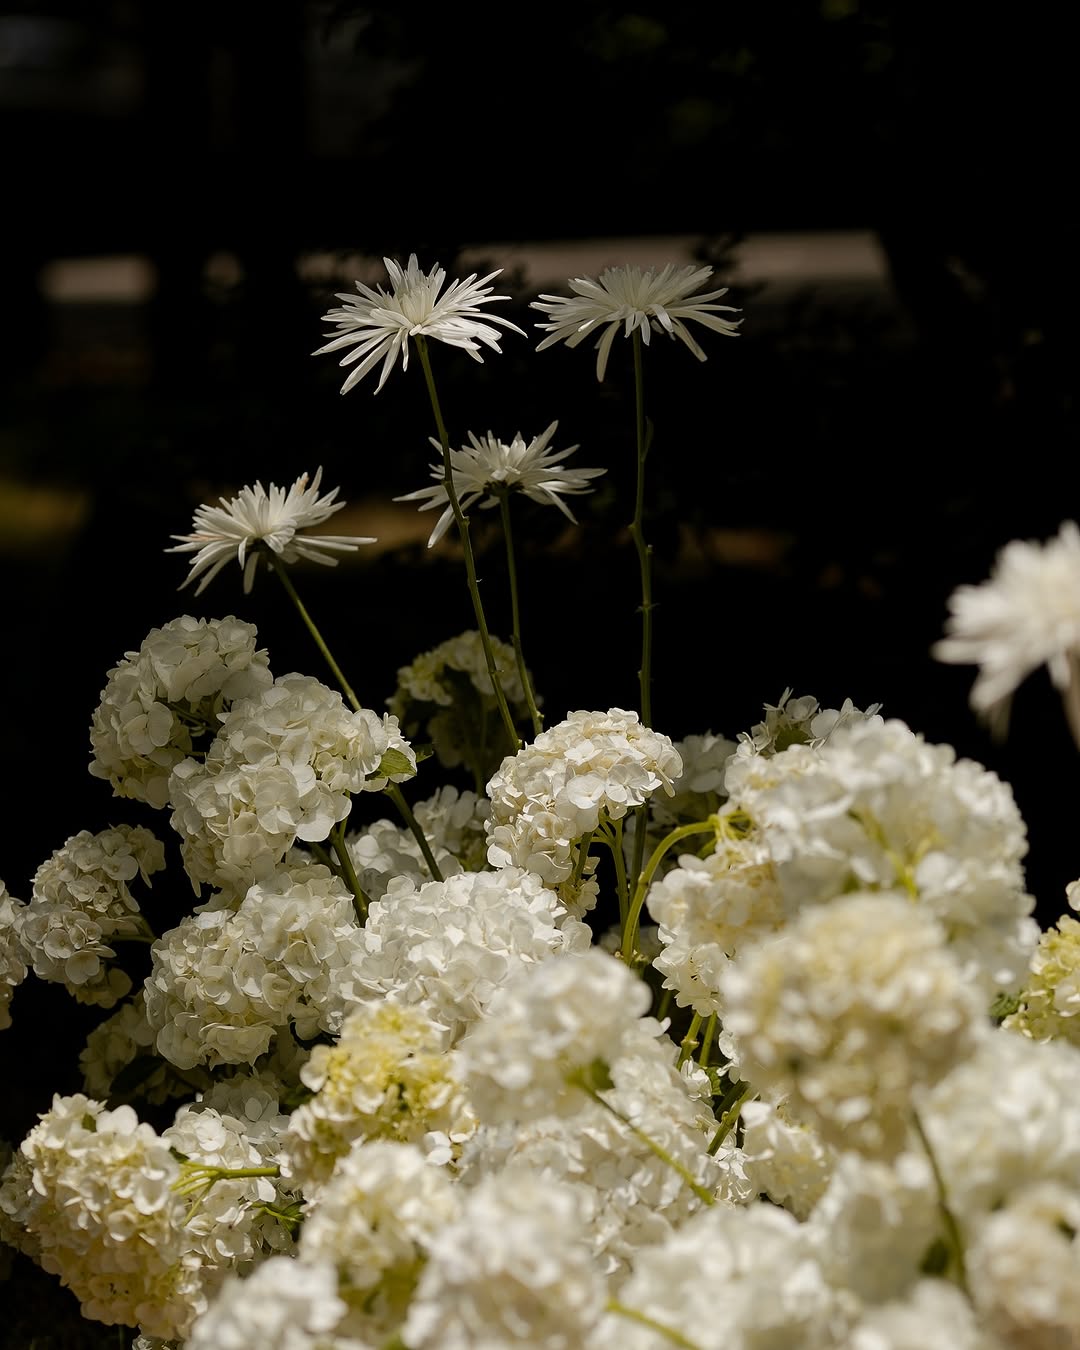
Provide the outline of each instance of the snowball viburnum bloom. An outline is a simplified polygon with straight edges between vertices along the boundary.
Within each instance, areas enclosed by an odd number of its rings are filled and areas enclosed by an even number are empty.
[[[553,421],[544,431],[527,443],[519,431],[509,444],[499,441],[490,430],[482,439],[469,431],[470,445],[450,452],[454,484],[463,512],[480,499],[481,509],[496,506],[499,492],[518,490],[537,503],[555,505],[572,523],[577,521],[561,497],[591,492],[588,482],[606,472],[603,468],[569,469],[559,463],[577,450],[576,445],[560,451],[549,451],[548,445],[559,423]],[[431,472],[436,484],[394,499],[398,501],[422,501],[421,512],[449,502],[442,462],[432,465]],[[429,538],[429,547],[435,544],[447,530],[452,519],[452,509],[447,505]],[[437,451],[441,448],[439,442],[430,438]]]
[[[1055,686],[1062,691],[1074,736],[1080,741],[1080,530],[1074,521],[1065,521],[1056,537],[1044,543],[1013,540],[997,556],[990,579],[979,585],[960,586],[950,597],[946,637],[932,648],[937,660],[981,666],[971,692],[971,705],[1002,730],[1007,719],[1011,697],[1016,688],[1038,666],[1046,663]]]
[[[337,326],[337,333],[313,354],[318,355],[352,346],[339,363],[343,367],[359,361],[343,383],[340,393],[345,394],[382,360],[378,392],[401,356],[403,369],[407,369],[409,337],[429,337],[466,350],[475,360],[481,361],[480,343],[499,354],[502,335],[492,323],[526,336],[523,331],[507,319],[481,312],[480,306],[511,297],[491,294],[493,287],[486,284],[501,273],[500,268],[477,280],[475,272],[463,280],[454,280],[440,297],[447,272],[437,264],[427,273],[421,271],[414,253],[405,268],[390,258],[383,259],[391,280],[391,292],[355,281],[359,296],[338,293],[343,306],[329,310],[322,319]]]
[[[700,361],[707,358],[683,322],[690,318],[724,335],[736,335],[739,321],[722,318],[716,311],[738,313],[735,307],[714,303],[727,292],[727,287],[698,295],[691,294],[712,275],[712,267],[668,264],[660,271],[628,266],[607,268],[596,278],[574,278],[567,283],[576,294],[569,297],[543,294],[529,306],[546,313],[552,322],[536,326],[550,332],[537,347],[538,351],[565,339],[571,349],[603,325],[607,325],[598,343],[597,378],[603,380],[614,337],[622,325],[625,337],[638,330],[647,345],[652,331],[663,332],[682,341]]]
[[[321,496],[318,491],[323,470],[319,467],[309,485],[309,475],[303,473],[288,490],[271,483],[269,493],[260,482],[244,487],[234,499],[221,498],[218,507],[201,506],[195,511],[192,534],[170,536],[182,542],[166,552],[195,552],[184,586],[205,573],[195,593],[199,594],[234,556],[244,571],[244,593],[250,593],[263,545],[288,564],[302,558],[333,567],[338,562],[333,553],[352,551],[362,544],[377,542],[374,538],[329,535],[303,536],[300,532],[322,523],[346,504],[335,500],[338,487]]]

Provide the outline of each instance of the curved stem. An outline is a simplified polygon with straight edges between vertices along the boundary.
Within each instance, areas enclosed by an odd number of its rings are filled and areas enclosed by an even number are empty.
[[[345,695],[354,710],[360,710],[361,704],[299,596],[286,568],[276,553],[271,550],[266,551],[272,566]]]
[[[354,908],[359,926],[366,924],[368,912],[368,900],[359,883],[354,866],[345,841],[345,823],[343,820],[331,830],[330,842],[338,858],[342,878],[354,896]]]
[[[622,957],[627,964],[632,964],[636,956],[636,941],[640,918],[649,886],[656,871],[667,852],[682,839],[694,834],[716,831],[716,822],[711,819],[678,827],[670,832],[654,850],[647,864],[640,874],[623,932]]]
[[[651,688],[652,629],[652,550],[644,539],[645,461],[648,449],[644,401],[643,366],[640,330],[636,328],[632,335],[635,384],[636,475],[635,510],[630,532],[638,554],[641,589],[642,637],[642,653],[639,674],[641,717],[645,725],[652,727]]]
[[[677,1064],[679,1068],[690,1059],[697,1044],[696,1038],[702,1022],[704,1020],[702,1014],[694,1012],[686,1032],[680,1044],[680,1052]]]
[[[714,1037],[716,1032],[717,1022],[717,1013],[712,1013],[707,1020],[697,1063],[703,1067],[707,1067]]]
[[[621,819],[616,821],[606,821],[604,829],[599,832],[599,839],[611,850],[616,876],[616,890],[620,916],[620,923],[626,923],[629,899],[629,889],[622,843],[623,831]]]
[[[931,1166],[938,1197],[938,1204],[949,1243],[956,1272],[956,1283],[971,1300],[971,1291],[968,1282],[963,1238],[958,1221],[949,1204],[946,1185],[935,1154],[917,1111],[913,1107],[912,1116],[915,1129]]]
[[[586,1083],[579,1081],[578,1085],[590,1098],[620,1121],[625,1127],[657,1157],[676,1172],[695,1195],[706,1204],[712,1206],[715,1202],[715,1196],[695,1179],[690,1171],[666,1149],[605,1099],[600,1093]]]
[[[682,1350],[702,1350],[698,1343],[689,1339],[676,1329],[665,1324],[640,1311],[627,1306],[614,1299],[609,1299],[605,1306],[605,1310],[614,1315],[622,1317],[655,1332]]]
[[[587,862],[590,848],[595,831],[588,831],[578,842],[578,851],[573,873],[570,880],[572,886],[577,887],[581,882]]]
[[[395,805],[417,842],[432,879],[441,882],[444,878],[425,834],[399,787],[397,783],[389,782],[383,791]]]
[[[744,1103],[752,1095],[752,1089],[746,1084],[741,1082],[736,1085],[736,1094],[730,1102],[728,1098],[722,1103],[726,1108],[720,1118],[719,1125],[706,1151],[711,1155],[715,1155],[723,1141],[735,1126]]]
[[[519,601],[508,492],[504,488],[497,493],[498,497],[506,550],[512,613],[512,640],[519,675],[533,727],[534,735],[539,735],[543,728],[543,718],[538,709],[528,670],[524,659],[520,625]]]
[[[448,434],[442,415],[425,338],[418,333],[415,340],[428,391],[443,456],[444,484],[462,545],[469,589],[488,672],[513,752],[521,748],[521,742],[500,683],[488,628],[479,591],[474,558],[469,532],[469,522],[461,508],[454,482]]]

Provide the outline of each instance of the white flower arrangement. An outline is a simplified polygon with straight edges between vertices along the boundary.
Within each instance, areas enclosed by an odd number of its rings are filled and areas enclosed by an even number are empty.
[[[508,504],[515,491],[561,511],[606,468],[571,469],[550,445],[557,423],[532,440],[474,436],[452,451],[428,339],[481,356],[517,325],[488,311],[494,274],[452,282],[412,258],[326,315],[351,389],[381,362],[378,388],[416,350],[438,434],[433,484],[403,497],[442,511],[433,537],[457,529],[476,626],[401,665],[387,714],[362,706],[289,573],[298,562],[333,564],[366,540],[317,532],[344,503],[303,474],[289,490],[259,482],[196,512],[193,533],[175,536],[201,590],[235,558],[245,594],[264,561],[296,606],[337,688],[298,671],[275,678],[250,622],[183,615],[154,630],[110,671],[91,727],[92,773],[135,809],[169,814],[170,848],[141,824],[73,835],[36,871],[25,903],[0,886],[0,1031],[10,1026],[29,973],[112,1013],[91,1033],[81,1058],[86,1092],[58,1095],[0,1169],[0,1237],[70,1287],[90,1320],[130,1329],[137,1350],[372,1350],[761,1349],[990,1350],[1080,1343],[1080,923],[1068,916],[1040,935],[1023,875],[1026,829],[1007,786],[992,773],[877,712],[785,694],[736,739],[700,729],[678,742],[654,725],[652,548],[644,541],[646,432],[641,371],[651,333],[665,333],[705,359],[687,323],[725,337],[738,332],[705,267],[615,268],[541,300],[543,347],[597,335],[602,379],[620,332],[633,343],[637,479],[632,536],[640,566],[641,654],[636,707],[569,710],[547,728],[525,653]],[[957,594],[941,659],[978,662],[975,707],[1000,711],[1026,673],[1045,661],[1074,719],[1080,647],[1080,566],[1075,525],[1048,546],[1010,544],[989,584]],[[508,643],[490,634],[469,539],[469,514],[500,505],[514,630]],[[178,856],[197,899],[160,937],[141,911],[138,891]],[[148,975],[133,990],[124,944],[148,947]],[[372,823],[353,808],[385,797],[388,809]]]

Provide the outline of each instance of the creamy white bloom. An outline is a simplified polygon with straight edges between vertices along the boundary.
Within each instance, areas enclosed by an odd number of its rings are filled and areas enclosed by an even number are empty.
[[[444,879],[463,871],[477,871],[485,866],[486,844],[485,827],[490,808],[485,798],[445,785],[431,797],[413,805],[414,815],[425,835]],[[381,819],[346,837],[346,843],[364,893],[370,900],[381,899],[393,879],[407,876],[417,887],[432,879],[416,838],[410,830],[388,819]]]
[[[1011,696],[1022,681],[1040,665],[1047,665],[1054,684],[1062,692],[1074,735],[1080,737],[1080,531],[1074,521],[1065,521],[1056,537],[1043,544],[1013,540],[998,553],[990,578],[981,584],[960,586],[950,597],[946,637],[935,645],[932,653],[943,662],[978,665],[980,670],[970,694],[972,706],[1002,730],[1007,722]]]
[[[976,1049],[980,1004],[947,948],[939,924],[900,895],[856,894],[809,910],[787,930],[748,949],[721,977],[725,1029],[736,1041],[740,1075],[761,1092],[788,1094],[793,1113],[817,1127],[827,1142],[874,1156],[893,1157],[907,1144],[916,1091],[934,1083]]]
[[[328,1337],[346,1313],[347,1306],[338,1296],[336,1271],[331,1262],[302,1262],[276,1255],[263,1263],[244,1281],[231,1275],[207,1311],[196,1321],[185,1344],[186,1350],[279,1350],[323,1350],[333,1344]]]
[[[493,323],[525,336],[521,329],[508,320],[480,308],[485,305],[511,297],[491,294],[494,288],[487,283],[502,272],[500,268],[478,279],[475,273],[462,280],[456,280],[440,295],[447,272],[436,264],[429,273],[422,272],[414,253],[403,268],[389,257],[383,260],[390,278],[391,291],[354,282],[359,295],[337,294],[343,305],[328,311],[322,321],[335,325],[337,333],[313,354],[317,355],[352,347],[338,363],[343,367],[359,362],[342,384],[341,393],[346,393],[381,361],[382,365],[377,393],[401,356],[402,368],[407,370],[410,338],[431,338],[465,350],[474,359],[481,362],[480,344],[499,354],[502,335]]]
[[[878,716],[881,704],[872,704],[864,711],[855,707],[849,697],[839,709],[822,709],[814,696],[792,697],[792,688],[786,688],[776,705],[764,704],[764,721],[754,725],[749,733],[739,733],[739,753],[776,754],[794,744],[808,744],[816,748],[825,743],[836,728],[852,720],[882,720]]]
[[[757,1100],[745,1102],[739,1116],[743,1129],[743,1151],[746,1176],[757,1190],[801,1220],[806,1218],[824,1193],[835,1166],[835,1154],[813,1129],[801,1122],[792,1120],[784,1105]]]
[[[538,346],[537,351],[564,339],[572,349],[602,325],[606,325],[598,343],[597,378],[603,380],[613,340],[621,328],[625,337],[640,331],[643,342],[648,345],[652,331],[680,339],[700,361],[707,358],[683,321],[692,320],[724,335],[736,335],[739,322],[720,317],[720,312],[737,313],[737,308],[715,303],[729,288],[722,288],[702,294],[692,293],[712,275],[712,267],[668,264],[660,271],[632,266],[607,267],[597,279],[582,277],[567,281],[575,296],[542,295],[529,306],[547,314],[551,322],[535,325],[549,334]]]
[[[501,493],[518,491],[542,505],[554,505],[572,522],[577,522],[562,497],[592,492],[589,482],[607,471],[602,468],[569,468],[560,463],[578,449],[577,445],[557,452],[547,449],[558,424],[555,420],[540,434],[527,443],[519,431],[510,443],[501,442],[490,430],[483,438],[469,431],[469,445],[450,452],[454,486],[463,512],[479,501],[481,509],[497,506]],[[444,464],[440,461],[430,467],[435,484],[398,497],[395,501],[420,501],[420,511],[446,505],[429,538],[429,548],[444,535],[453,518],[446,485]],[[431,443],[440,451],[440,443],[431,437]]]
[[[513,1169],[480,1182],[463,1196],[461,1218],[441,1228],[430,1241],[428,1258],[401,1335],[411,1350],[492,1350],[518,1346],[541,1350],[575,1350],[583,1344],[603,1310],[605,1285],[588,1252],[585,1222],[578,1196],[568,1187]]]
[[[168,803],[168,775],[177,764],[216,735],[220,715],[236,700],[252,697],[272,682],[266,650],[256,650],[257,628],[230,616],[220,620],[204,620],[185,615],[149,632],[137,651],[131,651],[110,671],[91,724],[91,775],[110,781],[115,795],[145,801],[159,809]]]
[[[1005,1350],[1004,1346],[980,1327],[970,1301],[956,1285],[939,1278],[920,1279],[903,1298],[869,1308],[852,1330],[846,1344],[847,1350]]]
[[[130,1098],[158,1105],[172,1097],[189,1096],[194,1088],[207,1088],[210,1084],[210,1076],[193,1067],[181,1077],[174,1073],[170,1064],[157,1056],[155,1048],[156,1032],[147,1019],[144,990],[140,990],[133,998],[125,1002],[109,1017],[90,1032],[79,1058],[84,1090],[90,1097],[106,1100]],[[128,1070],[124,1091],[120,1092],[116,1081]]]
[[[195,553],[185,585],[205,573],[195,593],[199,594],[234,557],[243,570],[244,593],[250,592],[262,551],[269,550],[285,563],[306,560],[332,566],[337,564],[336,554],[356,550],[360,545],[377,542],[372,538],[321,534],[312,536],[301,533],[323,523],[346,504],[335,500],[339,488],[319,496],[322,470],[320,466],[309,485],[309,474],[302,474],[287,491],[271,482],[268,492],[259,480],[252,486],[245,486],[235,498],[222,498],[216,507],[203,505],[196,509],[191,534],[170,536],[182,542],[164,551]]]
[[[25,912],[26,906],[8,894],[5,883],[0,880],[0,1030],[10,1027],[11,1023],[9,1008],[14,989],[26,978],[30,957],[20,940],[18,919]]]
[[[1061,1037],[1080,1047],[1080,923],[1070,915],[1062,915],[1055,926],[1042,934],[1030,963],[1029,973],[1015,1011],[1005,1018],[1002,1026],[1037,1040]]]

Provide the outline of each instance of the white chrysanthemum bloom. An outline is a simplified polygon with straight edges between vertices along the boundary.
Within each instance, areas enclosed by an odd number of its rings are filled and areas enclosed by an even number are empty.
[[[491,808],[487,800],[470,791],[460,791],[452,786],[443,786],[431,797],[413,805],[413,813],[425,836],[444,878],[465,871],[478,871],[486,866],[486,822]],[[381,819],[345,838],[362,889],[370,901],[382,898],[391,882],[397,877],[406,877],[418,887],[432,879],[416,838],[411,831],[387,819]]]
[[[974,1303],[985,1326],[999,1336],[1004,1346],[1027,1350],[1073,1350],[1080,1342],[1080,1192],[1074,1187],[1043,1183],[1024,1189],[982,1223],[967,1250],[967,1267]]]
[[[336,1045],[316,1045],[301,1072],[302,1081],[315,1095],[292,1112],[284,1142],[284,1157],[289,1174],[311,1200],[315,1189],[327,1180],[337,1162],[359,1140],[383,1138],[398,1142],[418,1143],[433,1130],[460,1138],[472,1129],[472,1121],[466,1105],[455,1051],[445,1051],[446,1032],[420,1009],[386,1001],[360,1005],[344,1022]]]
[[[147,1018],[157,1034],[157,1052],[184,1071],[198,1064],[250,1064],[268,1050],[275,1031],[295,1021],[305,1039],[328,1027],[326,1007],[331,986],[363,951],[350,891],[322,865],[288,867],[250,888],[238,908],[205,908],[162,936],[151,948],[152,968],[145,984]]]
[[[390,257],[383,260],[390,278],[391,291],[354,282],[359,295],[337,293],[344,305],[327,311],[322,321],[335,325],[338,333],[312,354],[318,355],[351,347],[338,363],[343,367],[359,362],[344,381],[340,393],[345,394],[382,360],[378,392],[401,356],[402,368],[407,370],[410,338],[430,338],[464,350],[474,359],[481,362],[480,344],[498,353],[503,335],[493,324],[526,336],[514,323],[479,307],[511,297],[491,294],[494,288],[487,283],[502,272],[500,268],[478,279],[475,273],[462,280],[454,280],[440,297],[447,272],[436,264],[428,274],[421,271],[414,253],[404,269]]]
[[[18,920],[25,911],[27,906],[8,894],[5,883],[0,880],[0,1030],[10,1027],[11,1021],[9,1009],[14,990],[27,976],[30,957],[20,938]]]
[[[562,498],[591,492],[590,481],[606,472],[603,468],[569,468],[560,463],[578,449],[577,445],[555,452],[547,448],[559,424],[554,420],[545,431],[527,443],[519,431],[508,445],[489,432],[481,438],[469,431],[469,445],[450,452],[454,485],[463,513],[478,501],[482,509],[497,506],[500,493],[518,491],[542,505],[555,505],[572,523],[577,521]],[[395,501],[420,501],[420,511],[446,506],[429,537],[428,546],[432,546],[443,536],[453,520],[445,479],[445,469],[441,460],[430,467],[435,484],[398,497]],[[435,449],[441,451],[440,442],[430,437]]]
[[[678,864],[650,888],[647,899],[648,911],[657,922],[662,950],[652,964],[664,975],[664,988],[674,990],[677,1003],[705,1016],[721,1012],[720,979],[740,947],[780,929],[785,919],[783,898],[768,848],[757,833],[744,836],[720,832],[713,852],[704,859],[688,853],[679,857]]]
[[[140,990],[131,1000],[126,1001],[111,1015],[90,1032],[79,1059],[84,1091],[91,1097],[101,1100],[128,1097],[159,1104],[175,1096],[190,1096],[193,1089],[210,1087],[210,1077],[193,1068],[180,1077],[167,1062],[158,1057],[155,1047],[156,1032],[147,1019],[144,990]]]
[[[389,778],[398,783],[415,774],[415,756],[392,715],[346,708],[341,695],[312,677],[294,673],[282,676],[256,698],[238,701],[226,716],[203,761],[188,758],[175,768],[169,781],[174,808],[170,821],[181,835],[184,863],[192,881],[239,889],[274,871],[295,841],[325,841],[333,826],[349,814],[352,793],[382,790]]]
[[[170,1188],[180,1171],[165,1142],[126,1105],[109,1112],[103,1104],[80,1095],[57,1097],[19,1148],[30,1167],[31,1189],[21,1203],[6,1180],[0,1199],[7,1216],[27,1229],[37,1246],[36,1261],[74,1292],[86,1317],[107,1324],[140,1325],[146,1333],[179,1340],[203,1304],[198,1267],[183,1262],[185,1202]]]
[[[743,1129],[742,1148],[746,1175],[756,1190],[800,1219],[805,1220],[824,1193],[835,1166],[835,1153],[812,1128],[791,1118],[784,1105],[760,1101],[748,1101],[741,1107],[740,1118]]]
[[[418,1147],[405,1143],[377,1141],[358,1143],[342,1158],[305,1218],[300,1239],[300,1254],[303,1261],[332,1262],[338,1269],[341,1291],[351,1308],[348,1330],[377,1345],[384,1343],[399,1326],[434,1235],[458,1218],[460,1194],[445,1170],[430,1163]]]
[[[573,278],[567,282],[575,296],[542,295],[529,306],[547,314],[551,322],[535,325],[549,334],[537,346],[538,351],[564,340],[571,349],[606,324],[598,343],[597,378],[603,380],[613,340],[621,328],[626,337],[637,331],[647,346],[653,331],[680,339],[701,362],[707,358],[683,321],[692,320],[724,335],[736,335],[740,321],[721,318],[719,312],[738,313],[738,308],[715,303],[729,289],[725,287],[702,294],[692,293],[712,275],[712,267],[668,264],[660,271],[632,266],[609,267],[596,278]]]
[[[662,1160],[605,1107],[587,1100],[573,1117],[550,1115],[483,1127],[465,1145],[459,1165],[462,1183],[471,1187],[480,1179],[509,1169],[574,1187],[587,1221],[586,1241],[604,1274],[617,1280],[624,1277],[639,1249],[662,1241],[703,1203],[670,1165]],[[620,1039],[620,1052],[608,1066],[613,1086],[600,1095],[720,1199],[745,1203],[754,1193],[744,1170],[742,1154],[729,1138],[712,1156],[707,1151],[719,1124],[711,1111],[707,1082],[702,1091],[676,1068],[678,1050],[653,1018],[630,1023]]]
[[[1038,1041],[1062,1037],[1080,1048],[1080,923],[1070,915],[1062,915],[1055,926],[1044,932],[1031,959],[1028,975],[1016,1011],[1007,1016],[1001,1025]]]
[[[30,904],[15,913],[16,931],[39,979],[60,983],[80,1002],[111,1008],[132,987],[128,976],[109,963],[116,954],[109,942],[131,937],[144,938],[150,933],[128,884],[138,876],[148,886],[150,875],[164,868],[164,847],[150,831],[142,827],[119,826],[95,834],[85,831],[69,838],[34,874]]]
[[[588,1233],[578,1197],[571,1189],[513,1168],[465,1192],[460,1219],[441,1228],[430,1242],[429,1256],[402,1330],[402,1340],[413,1350],[479,1350],[520,1346],[540,1350],[573,1350],[584,1345],[604,1306],[605,1285],[588,1252]]]
[[[493,809],[488,827],[488,859],[493,867],[521,866],[556,885],[571,877],[575,859],[574,843],[599,826],[601,814],[615,821],[642,804],[659,788],[672,795],[674,781],[682,773],[682,762],[670,738],[642,725],[636,713],[613,707],[606,712],[575,711],[512,756],[507,757],[487,786]]]
[[[260,558],[266,549],[286,564],[302,559],[335,567],[339,559],[334,555],[358,549],[359,545],[377,542],[374,538],[301,533],[323,523],[346,504],[335,500],[338,487],[320,497],[321,466],[309,485],[309,474],[302,474],[287,491],[271,482],[268,493],[259,480],[252,486],[245,486],[235,498],[222,498],[217,507],[203,505],[196,509],[191,534],[170,536],[182,542],[164,551],[195,553],[184,586],[205,572],[195,594],[200,594],[234,556],[243,570],[243,590],[250,593]]]
[[[942,922],[952,952],[989,1000],[997,990],[1015,988],[1022,980],[1040,931],[1031,916],[1034,900],[1025,892],[1022,860],[1027,850],[1026,830],[1009,787],[981,764],[957,758],[951,746],[928,744],[901,722],[855,719],[838,726],[821,745],[794,744],[773,756],[736,754],[725,775],[732,808],[744,811],[757,827],[773,858],[787,911],[793,915],[807,905],[830,902],[853,889],[903,889]]]
[[[485,1013],[461,1042],[462,1063],[470,1101],[482,1123],[529,1119],[552,1114],[573,1114],[584,1106],[587,1099],[577,1081],[584,1075],[594,1087],[592,1070],[596,1060],[607,1064],[619,1054],[623,1035],[648,1009],[652,998],[648,987],[619,960],[594,948],[582,953],[554,958],[512,973],[493,995]]]
[[[272,682],[266,650],[256,650],[257,629],[231,616],[218,620],[198,619],[185,615],[149,632],[137,651],[126,652],[124,659],[110,671],[91,724],[91,775],[110,781],[115,795],[145,801],[159,810],[168,804],[168,777],[174,767],[216,734],[220,716],[234,701],[252,697]]]
[[[1006,726],[1012,695],[1021,682],[1040,665],[1046,664],[1056,687],[1062,692],[1073,735],[1080,738],[1080,530],[1074,521],[1066,521],[1056,537],[1043,544],[1013,540],[998,553],[989,581],[960,587],[950,596],[946,636],[934,646],[933,655],[944,662],[979,665],[980,669],[971,692],[971,705],[1001,730]]]
[[[828,1286],[805,1231],[790,1214],[769,1205],[712,1207],[694,1215],[661,1244],[640,1251],[632,1274],[618,1292],[618,1303],[639,1317],[608,1314],[588,1344],[589,1350],[603,1350],[616,1344],[622,1350],[659,1350],[673,1340],[648,1326],[650,1320],[701,1350],[766,1350],[797,1346],[801,1350],[830,1350],[845,1343],[850,1301]]]
[[[391,884],[384,898],[371,904],[366,925],[358,934],[359,952],[334,977],[325,1016],[341,1018],[359,1003],[387,998],[406,1005],[419,1005],[432,1019],[447,1028],[450,1045],[486,1010],[496,989],[517,969],[550,959],[555,953],[584,951],[591,945],[591,929],[567,913],[555,892],[544,887],[538,876],[510,867],[496,872],[466,873],[414,888],[405,878]]]
[[[923,1278],[900,1299],[869,1308],[850,1332],[845,1344],[847,1350],[1007,1350],[981,1328],[969,1300],[957,1286],[941,1278]]]
[[[347,1305],[338,1297],[338,1275],[331,1262],[303,1262],[276,1255],[261,1264],[246,1280],[230,1275],[207,1311],[196,1321],[185,1344],[185,1350],[317,1350],[326,1350],[335,1343],[329,1336],[347,1312]]]
[[[931,1085],[974,1051],[978,1038],[980,1003],[948,950],[939,924],[901,895],[853,894],[828,906],[811,908],[785,931],[750,948],[720,978],[725,1027],[737,1046],[740,1075],[765,1095],[789,1094],[792,1113],[818,1128],[826,1142],[888,1159],[907,1145],[916,1091]]]

